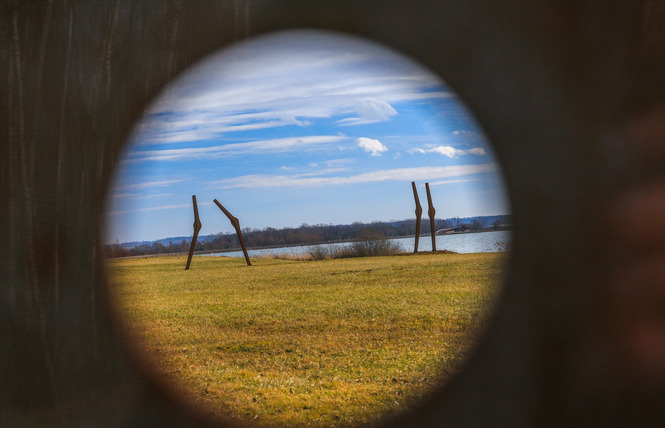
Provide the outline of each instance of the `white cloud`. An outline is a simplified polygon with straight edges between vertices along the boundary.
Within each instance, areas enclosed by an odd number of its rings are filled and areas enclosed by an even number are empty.
[[[465,150],[455,148],[451,146],[445,146],[441,145],[439,146],[430,146],[425,149],[420,148],[416,148],[408,150],[409,154],[418,153],[422,154],[429,153],[437,153],[450,158],[457,158],[461,156],[470,155],[474,155],[478,156],[487,154],[486,152],[482,147],[477,147]]]
[[[211,141],[224,133],[287,126],[310,126],[312,119],[335,118],[338,125],[355,125],[385,121],[398,114],[393,105],[404,102],[455,97],[436,76],[398,56],[390,50],[346,37],[308,33],[306,37],[296,31],[242,43],[207,59],[168,87],[164,94],[156,100],[143,124],[137,128],[133,141],[138,144],[164,144],[182,142]]]
[[[300,151],[307,149],[324,147],[344,140],[348,138],[344,136],[318,135],[320,136],[293,137],[255,141],[244,143],[235,143],[206,147],[186,148],[182,149],[148,150],[136,151],[129,153],[127,162],[146,161],[161,161],[195,159],[207,159],[250,154],[282,153],[292,151]]]
[[[476,132],[468,130],[455,130],[457,131],[453,131],[452,134],[457,136],[474,137],[478,136],[478,134]]]
[[[407,153],[411,154],[416,153],[418,153],[423,154],[427,152],[423,149],[419,148],[415,148],[407,150]]]
[[[452,146],[437,146],[430,149],[426,150],[426,152],[431,152],[438,153],[447,157],[451,158],[455,158],[460,156],[466,154],[466,151],[453,148]]]
[[[223,106],[187,111],[180,109],[177,100],[174,100],[170,111],[165,114],[150,114],[144,118],[140,126],[138,126],[131,140],[137,146],[170,144],[205,141],[218,139],[225,133],[256,130],[293,125],[303,127],[311,125],[310,121],[298,119],[290,113],[275,111],[265,111],[246,113],[227,109]]]
[[[297,174],[297,176],[302,177],[307,177],[324,176],[330,174],[337,173],[350,170],[349,168],[337,167],[332,168],[316,169],[315,171],[309,170],[303,173]]]
[[[338,159],[333,159],[327,160],[323,162],[326,166],[332,167],[337,166],[348,165],[353,164],[357,162],[357,159],[353,158],[342,158]]]
[[[431,187],[432,186],[444,185],[462,183],[469,182],[480,181],[483,179],[474,178],[470,178],[468,179],[448,180],[441,181],[429,183]]]
[[[149,188],[162,187],[167,187],[172,184],[177,183],[185,181],[181,179],[173,179],[171,180],[166,180],[147,182],[128,184],[119,187],[119,189],[126,190],[132,189],[137,190],[144,190]]]
[[[494,162],[489,164],[448,166],[442,167],[421,167],[381,170],[349,176],[341,176],[325,177],[321,176],[313,177],[302,174],[288,176],[284,175],[262,175],[258,174],[248,175],[222,180],[215,183],[222,189],[235,188],[263,188],[286,187],[308,187],[364,183],[388,181],[397,181],[430,180],[464,176],[495,171],[499,168]]]
[[[171,196],[175,195],[172,193],[160,193],[162,194],[157,194],[145,195],[141,197],[144,198],[146,199],[149,198],[162,198]]]
[[[183,208],[187,207],[192,208],[192,203],[187,204],[175,204],[158,206],[141,208],[109,212],[108,215],[113,216],[134,213],[146,212],[167,210]],[[197,202],[197,206],[207,206],[212,205],[212,202]]]
[[[154,207],[140,208],[142,209],[127,210],[115,211],[107,214],[111,216],[133,213],[143,212],[156,211],[172,209],[187,207],[192,207],[192,204],[178,204],[176,205],[167,205]]]
[[[397,115],[397,112],[388,102],[374,98],[368,98],[366,99],[359,100],[355,110],[358,115],[356,118],[347,118],[339,120],[337,123],[344,126],[366,124],[384,121],[388,120],[391,117]]]
[[[474,148],[470,149],[468,151],[469,154],[478,155],[485,155],[486,153],[486,152],[483,148],[479,147]]]
[[[380,156],[384,152],[388,150],[388,148],[378,140],[364,137],[356,138],[357,145],[373,156]]]

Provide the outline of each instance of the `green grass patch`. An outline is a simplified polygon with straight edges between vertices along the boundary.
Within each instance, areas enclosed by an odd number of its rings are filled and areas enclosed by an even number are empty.
[[[172,257],[108,261],[115,280],[113,288],[127,316],[164,373],[185,386],[209,411],[246,421],[275,426],[338,426],[374,423],[384,416],[408,409],[418,399],[446,381],[477,336],[480,327],[488,314],[502,266],[503,255],[496,253],[477,254],[432,254],[311,261],[265,259],[253,260],[253,267],[244,266],[244,260],[219,257],[195,257],[190,271],[184,271],[185,259]]]

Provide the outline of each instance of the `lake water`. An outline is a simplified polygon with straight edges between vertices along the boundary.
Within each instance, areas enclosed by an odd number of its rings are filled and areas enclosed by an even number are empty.
[[[492,232],[449,234],[436,236],[436,244],[437,250],[448,250],[460,253],[493,252],[500,251],[507,248],[511,241],[511,231],[490,231]],[[315,245],[306,245],[302,246],[297,246],[252,250],[247,251],[251,257],[284,254],[306,254],[306,252]],[[414,248],[414,237],[408,238],[398,238],[389,240],[398,243],[404,252],[412,252]],[[419,251],[431,251],[431,236],[421,236],[419,240]],[[244,257],[242,251],[232,251],[228,252],[222,252],[207,254],[211,256]],[[337,243],[333,244],[319,244],[332,247],[351,245],[350,243]]]

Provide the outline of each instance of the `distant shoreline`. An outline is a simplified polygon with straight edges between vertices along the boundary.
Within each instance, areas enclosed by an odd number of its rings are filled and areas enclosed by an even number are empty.
[[[309,243],[287,244],[266,246],[254,247],[248,247],[247,251],[266,250],[280,248],[284,248],[308,246],[321,245],[340,244],[354,242],[354,240],[339,240],[337,241],[330,241],[315,243]],[[188,256],[188,252],[179,252],[175,253],[147,254],[112,258],[117,260],[126,259],[152,258],[157,257],[171,257]],[[470,234],[513,230],[509,226],[495,229],[487,229],[474,231],[470,230],[457,232],[447,232],[435,236]],[[221,254],[220,256],[224,257],[223,253],[230,253],[242,251],[242,247],[237,247],[230,249],[198,250],[194,252],[194,255]],[[416,235],[407,235],[403,236],[396,236],[386,237],[385,239],[390,240],[395,239],[414,238]],[[428,234],[420,234],[420,240],[424,237],[429,237],[432,235]]]

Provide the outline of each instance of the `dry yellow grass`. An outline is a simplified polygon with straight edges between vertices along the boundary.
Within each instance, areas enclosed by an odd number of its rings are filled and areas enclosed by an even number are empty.
[[[475,339],[479,326],[488,313],[502,267],[503,255],[495,254],[436,254],[313,261],[253,260],[254,266],[246,267],[243,260],[213,257],[195,257],[190,271],[183,271],[184,260],[171,257],[110,261],[116,284],[113,288],[131,321],[164,372],[183,385],[212,412],[246,421],[276,426],[337,426],[373,423],[384,416],[406,409],[416,400],[445,381]]]

